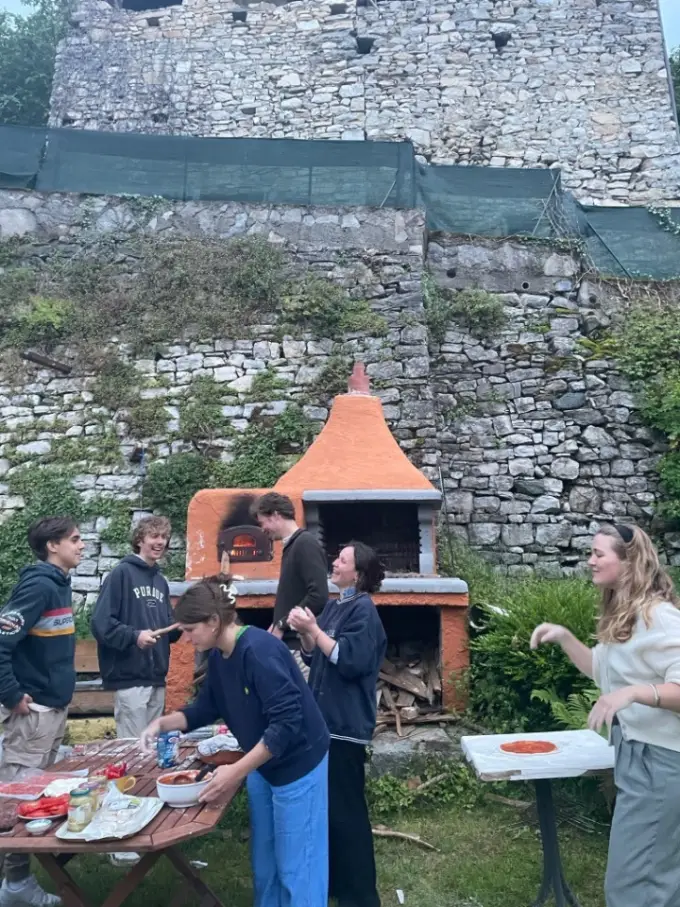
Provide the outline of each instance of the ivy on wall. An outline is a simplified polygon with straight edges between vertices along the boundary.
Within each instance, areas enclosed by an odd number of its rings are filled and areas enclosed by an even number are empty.
[[[310,330],[323,337],[336,337],[351,331],[377,336],[385,333],[386,323],[365,301],[351,298],[346,291],[325,278],[303,271],[283,249],[256,235],[223,241],[208,238],[162,239],[157,237],[113,234],[80,246],[74,251],[49,250],[30,240],[0,244],[0,333],[5,349],[36,345],[49,349],[61,343],[77,351],[80,358],[102,365],[102,337],[118,336],[130,343],[135,352],[150,356],[161,344],[186,337],[243,336],[250,326],[264,322],[278,323],[280,333]],[[124,379],[125,366],[108,361],[109,372],[101,387],[101,395]]]
[[[614,339],[614,353],[624,374],[631,380],[641,402],[641,412],[647,423],[662,434],[668,443],[669,450],[660,460],[658,468],[664,490],[658,505],[659,514],[673,520],[680,520],[680,321],[678,317],[678,305],[680,301],[680,282],[670,282],[662,284],[631,284],[622,289],[631,301],[625,318]]]

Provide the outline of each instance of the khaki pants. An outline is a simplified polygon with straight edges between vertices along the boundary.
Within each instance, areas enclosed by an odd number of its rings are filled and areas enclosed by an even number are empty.
[[[122,690],[116,690],[114,697],[114,715],[116,723],[116,733],[118,738],[140,738],[143,732],[150,723],[163,715],[165,704],[165,688],[137,686]]]
[[[4,726],[2,761],[0,765],[0,775],[3,781],[12,781],[26,769],[46,769],[55,762],[65,733],[67,714],[67,709],[44,711],[30,711],[28,715],[20,715],[11,713]],[[7,853],[2,861],[5,879],[9,882],[20,882],[30,874],[30,855],[25,853],[19,854]]]

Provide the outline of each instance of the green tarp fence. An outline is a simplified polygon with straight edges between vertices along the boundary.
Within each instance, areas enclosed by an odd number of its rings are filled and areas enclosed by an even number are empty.
[[[673,208],[665,218],[644,208],[583,207],[562,189],[558,170],[426,165],[418,163],[410,142],[368,142],[231,138],[208,138],[0,126],[0,188],[107,195],[159,196],[175,200],[222,201],[308,206],[358,206],[425,209],[429,230],[481,236],[534,236],[538,238],[579,238],[592,264],[603,274],[666,279],[680,276],[680,214]]]

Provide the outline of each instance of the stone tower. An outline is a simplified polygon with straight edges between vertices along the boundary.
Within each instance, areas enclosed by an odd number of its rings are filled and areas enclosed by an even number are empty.
[[[58,53],[50,125],[89,129],[217,136],[318,139],[411,139],[418,153],[434,163],[490,165],[494,167],[561,166],[564,186],[582,200],[639,204],[680,198],[680,148],[657,0],[305,0],[237,6],[230,0],[182,0],[167,7],[162,0],[122,0],[122,9],[101,0],[82,0]]]

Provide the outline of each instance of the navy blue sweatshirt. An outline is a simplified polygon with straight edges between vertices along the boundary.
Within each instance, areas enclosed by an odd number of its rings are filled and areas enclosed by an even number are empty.
[[[376,722],[376,686],[381,665],[385,655],[387,643],[386,635],[377,611],[371,598],[366,592],[329,600],[318,620],[319,627],[337,642],[337,664],[317,648],[310,656],[302,652],[303,657],[311,666],[309,686],[321,710],[332,737],[356,743],[367,744],[371,741]]]
[[[37,704],[53,708],[64,708],[70,703],[75,687],[76,676],[74,664],[75,648],[75,629],[72,608],[71,582],[69,576],[57,567],[44,561],[23,569],[7,603],[0,612],[0,703],[9,710],[17,705],[25,693],[29,694]]]
[[[125,557],[106,579],[94,609],[91,624],[92,633],[98,643],[98,658],[104,688],[108,690],[126,689],[136,686],[164,687],[169,668],[170,646],[182,635],[180,630],[159,638],[155,645],[143,650],[136,645],[141,630],[156,630],[174,623],[168,584],[157,565],[150,566],[142,558],[133,554]]]
[[[190,730],[205,726],[222,718],[236,738],[242,750],[248,752],[262,741],[273,757],[257,770],[273,786],[286,785],[298,780],[314,769],[326,755],[329,747],[328,730],[299,668],[285,644],[272,635],[256,627],[248,627],[238,639],[231,655],[226,658],[218,648],[209,655],[207,676],[202,685],[196,701],[183,710]]]

